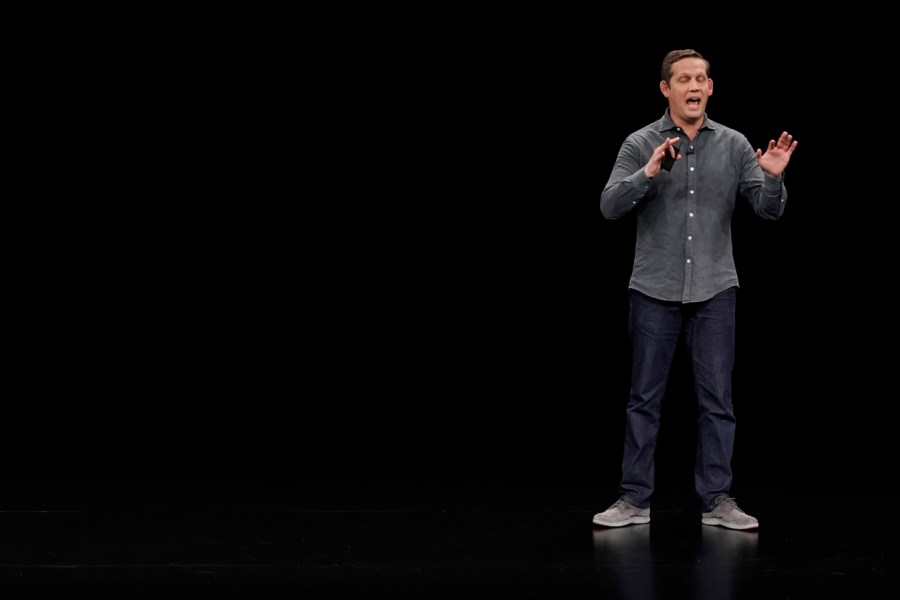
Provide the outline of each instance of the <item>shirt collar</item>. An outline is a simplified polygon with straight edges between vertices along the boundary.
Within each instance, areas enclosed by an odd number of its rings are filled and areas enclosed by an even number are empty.
[[[671,120],[669,113],[669,109],[667,108],[662,118],[659,122],[658,130],[661,132],[677,129],[679,127]],[[700,129],[717,129],[717,124],[710,119],[706,113],[704,113],[704,119]]]

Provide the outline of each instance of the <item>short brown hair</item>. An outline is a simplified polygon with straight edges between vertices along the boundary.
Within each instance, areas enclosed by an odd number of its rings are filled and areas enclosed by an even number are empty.
[[[707,76],[709,76],[710,66],[709,61],[704,58],[700,53],[692,49],[671,50],[665,57],[662,63],[661,74],[662,80],[669,82],[672,75],[672,67],[675,62],[687,58],[698,58],[704,61],[706,65]]]

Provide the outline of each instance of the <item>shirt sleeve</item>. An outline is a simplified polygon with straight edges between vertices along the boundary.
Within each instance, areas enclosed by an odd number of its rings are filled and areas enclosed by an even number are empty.
[[[622,145],[608,181],[601,195],[600,204],[601,213],[607,219],[612,220],[621,218],[634,208],[650,188],[651,181],[644,172],[643,168],[649,157],[643,158],[641,150],[633,137],[629,137]]]
[[[784,174],[776,178],[769,177],[763,172],[756,159],[755,152],[749,142],[745,138],[741,157],[742,163],[739,193],[750,202],[755,214],[767,220],[777,220],[782,216],[787,198],[787,192],[783,182]]]

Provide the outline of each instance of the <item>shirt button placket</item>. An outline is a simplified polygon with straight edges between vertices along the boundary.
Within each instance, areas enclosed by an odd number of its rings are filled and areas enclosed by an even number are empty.
[[[690,152],[686,153],[688,171],[687,202],[687,216],[685,246],[685,272],[683,290],[683,301],[688,302],[691,298],[691,287],[693,264],[693,260],[694,237],[696,233],[695,216],[697,208],[696,197],[697,182],[696,165],[696,155],[694,151],[693,145],[689,145]]]

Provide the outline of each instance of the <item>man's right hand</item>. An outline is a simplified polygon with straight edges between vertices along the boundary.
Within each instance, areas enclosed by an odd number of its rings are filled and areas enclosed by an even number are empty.
[[[645,175],[650,179],[658,175],[662,168],[662,163],[663,159],[667,153],[676,160],[682,159],[682,155],[676,152],[675,145],[680,141],[680,137],[666,138],[662,145],[658,146],[654,151],[649,161],[644,168]]]

